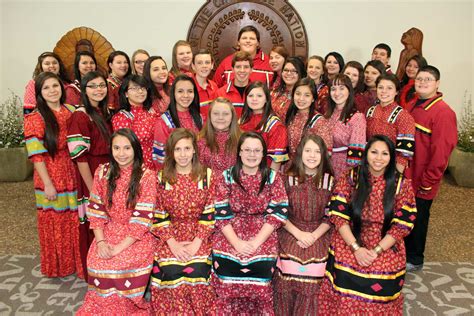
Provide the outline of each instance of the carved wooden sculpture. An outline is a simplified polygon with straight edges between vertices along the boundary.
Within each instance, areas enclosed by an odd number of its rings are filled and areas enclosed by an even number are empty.
[[[401,51],[398,66],[396,73],[397,77],[401,80],[405,72],[405,67],[409,59],[414,56],[418,55],[422,56],[422,49],[423,35],[422,31],[414,27],[402,34],[401,43],[406,47]]]

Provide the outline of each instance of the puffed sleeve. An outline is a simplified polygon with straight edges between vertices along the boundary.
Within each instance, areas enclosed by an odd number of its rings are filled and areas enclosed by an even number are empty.
[[[269,203],[265,212],[265,222],[271,225],[276,229],[280,228],[282,224],[286,222],[288,214],[288,197],[285,188],[283,180],[280,174],[271,169],[271,171],[270,178],[271,186],[271,199]]]
[[[112,123],[113,131],[117,131],[118,129],[125,128],[131,128],[132,126],[132,121],[129,116],[131,114],[123,110],[122,110],[118,112],[112,117]]]
[[[155,206],[156,204],[156,176],[154,172],[147,169],[144,173],[140,182],[140,190],[136,205],[131,214],[132,215],[129,222],[128,234],[127,235],[135,239],[140,240],[145,234],[149,232],[153,222]]]
[[[23,110],[24,114],[28,114],[32,112],[36,107],[35,83],[35,81],[34,80],[30,80],[25,88],[24,101],[23,106]]]
[[[336,185],[333,191],[329,206],[329,212],[330,222],[334,224],[337,231],[342,226],[349,223],[351,219],[350,205],[351,195],[353,190],[353,186],[351,184],[351,176],[355,171],[357,169],[352,169],[344,172],[344,174],[340,177],[339,177]]]
[[[162,173],[160,170],[157,174],[157,177],[155,181],[157,181],[156,187],[157,189],[156,207],[152,227],[152,232],[156,237],[161,239],[164,242],[174,237],[172,226],[169,213],[165,210],[163,199],[165,189],[161,179]]]
[[[231,193],[232,180],[231,173],[232,168],[228,168],[230,169],[225,170],[221,175],[217,177],[216,189],[215,198],[215,212],[216,228],[221,229],[231,222],[234,217],[229,201]]]
[[[88,154],[90,149],[91,137],[91,132],[88,115],[80,110],[76,110],[72,115],[69,124],[68,129],[67,142],[70,155],[71,159],[80,162],[88,162]]]
[[[402,110],[399,115],[396,121],[397,132],[396,139],[396,162],[406,167],[408,164],[409,160],[412,160],[414,154],[415,142],[415,122],[412,116],[407,112],[409,111]]]
[[[43,155],[48,154],[48,152],[44,145],[44,136],[45,128],[44,123],[39,113],[35,112],[25,116],[24,125],[24,130],[26,147],[28,154],[29,159],[33,162],[39,162],[44,161]]]
[[[153,149],[152,158],[157,170],[161,169],[163,165],[165,156],[165,145],[169,136],[171,133],[171,128],[164,122],[163,115],[156,120],[154,131]]]
[[[414,193],[412,186],[411,179],[403,178],[400,191],[396,196],[394,212],[392,221],[391,226],[387,232],[390,235],[395,238],[397,242],[401,242],[410,232],[414,226],[417,211]]]
[[[366,141],[366,121],[365,116],[358,112],[355,113],[347,124],[351,131],[348,147],[347,156],[347,165],[352,166],[356,166],[360,164],[362,159],[362,155],[365,147]]]
[[[90,193],[89,202],[86,213],[88,218],[90,222],[90,229],[103,229],[109,220],[108,214],[106,210],[106,202],[107,198],[106,194],[107,190],[107,180],[106,176],[108,169],[109,164],[107,163],[98,167],[95,173],[94,178],[92,189]]]
[[[207,240],[211,235],[214,229],[215,223],[215,177],[211,171],[211,169],[207,169],[206,177],[205,181],[207,181],[208,187],[207,191],[206,204],[200,217],[198,222],[199,224],[196,236],[202,240]]]
[[[288,152],[287,150],[288,144],[287,129],[279,119],[272,123],[268,123],[273,125],[268,132],[267,142],[267,146],[268,156],[271,160],[277,163],[283,162],[289,160]]]

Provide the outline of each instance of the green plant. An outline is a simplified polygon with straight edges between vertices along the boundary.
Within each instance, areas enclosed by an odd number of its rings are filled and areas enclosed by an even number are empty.
[[[463,111],[461,116],[459,120],[458,133],[458,148],[463,151],[468,152],[474,152],[474,118],[472,110],[472,100],[471,95],[467,96],[467,90],[464,95],[463,104]]]
[[[0,148],[4,148],[19,147],[23,146],[25,142],[24,137],[23,114],[22,108],[22,104],[20,98],[16,94],[11,91],[10,97],[1,104],[0,113]]]

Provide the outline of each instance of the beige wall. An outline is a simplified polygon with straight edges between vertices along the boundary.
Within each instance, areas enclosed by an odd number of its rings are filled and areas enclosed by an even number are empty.
[[[311,54],[323,55],[332,50],[340,51],[346,61],[357,60],[364,64],[369,59],[372,48],[377,42],[387,42],[392,48],[392,66],[396,69],[400,52],[403,47],[400,41],[401,33],[414,26],[424,31],[423,52],[428,61],[439,68],[442,74],[441,91],[445,92],[445,98],[459,114],[464,91],[473,92],[473,1],[343,1],[318,1],[290,0],[305,24],[309,38]],[[26,82],[30,79],[38,55],[44,51],[52,50],[59,39],[71,29],[80,26],[87,26],[101,32],[115,47],[130,54],[137,48],[143,48],[154,54],[159,54],[171,62],[171,48],[176,40],[185,39],[188,28],[195,14],[204,2],[199,0],[155,1],[92,1],[88,0],[48,1],[18,1],[0,0],[1,22],[0,101],[7,97],[9,88],[22,97]]]

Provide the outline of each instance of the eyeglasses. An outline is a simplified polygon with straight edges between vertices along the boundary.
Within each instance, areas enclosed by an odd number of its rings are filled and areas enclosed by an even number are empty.
[[[106,88],[107,86],[107,84],[103,83],[99,84],[96,84],[86,85],[86,87],[94,90],[99,88],[102,89]]]
[[[242,151],[240,152],[242,152],[248,155],[252,154],[259,155],[264,151],[261,149],[256,149],[244,148],[240,150]]]
[[[284,69],[281,71],[287,74],[291,74],[294,75],[298,73],[298,72],[295,68],[295,70],[288,69]]]
[[[141,65],[145,63],[145,61],[141,60],[137,60],[136,59],[135,64]]]
[[[417,77],[419,78],[415,78],[415,81],[420,82],[429,82],[427,83],[434,81],[438,81],[434,78],[426,77],[427,78],[423,78]]]
[[[127,89],[128,91],[132,90],[136,92],[143,91],[147,91],[147,88],[146,87],[136,86],[132,86],[134,87],[130,87]]]

